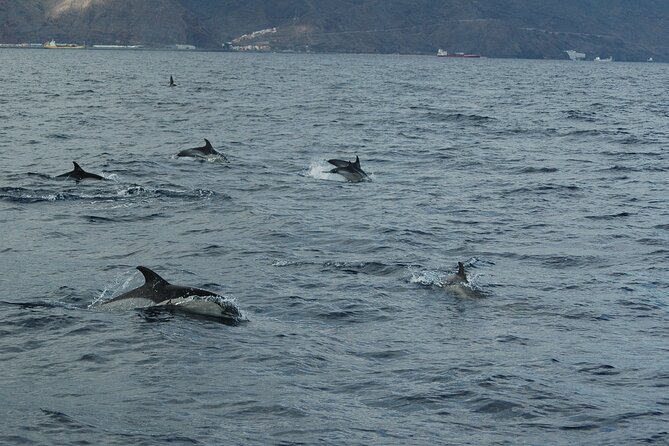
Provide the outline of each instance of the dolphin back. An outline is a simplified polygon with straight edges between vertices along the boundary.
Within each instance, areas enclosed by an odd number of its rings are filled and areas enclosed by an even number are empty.
[[[56,178],[70,178],[74,179],[78,181],[84,179],[96,179],[101,180],[105,179],[102,176],[84,171],[77,162],[73,161],[73,165],[74,167],[72,171],[56,176]]]
[[[451,294],[457,297],[476,298],[485,297],[482,291],[470,281],[465,269],[465,265],[461,262],[458,262],[458,272],[455,274],[445,279],[438,284],[438,286],[446,290]]]
[[[361,169],[359,157],[357,155],[354,162],[347,161],[338,159],[331,159],[327,162],[337,167],[330,170],[329,173],[334,173],[339,174],[343,176],[349,181],[354,182],[358,182],[368,178],[367,174]]]
[[[348,167],[351,163],[348,161],[337,159],[331,159],[327,162],[337,167],[343,168]]]
[[[205,138],[205,144],[204,146],[181,150],[176,156],[179,157],[207,158],[212,156],[216,156],[223,161],[227,161],[225,155],[215,150],[209,140]]]
[[[157,302],[169,301],[173,299],[178,299],[195,296],[203,297],[212,296],[219,296],[216,293],[193,287],[174,285],[170,283],[149,268],[142,266],[136,267],[143,275],[145,279],[145,284],[139,288],[144,290],[146,294],[152,294],[151,299]]]
[[[85,175],[86,173],[79,165],[77,162],[73,161],[73,170],[63,174],[57,175],[57,178],[66,177],[75,177]]]
[[[145,279],[145,285],[149,286],[153,289],[163,288],[170,285],[166,280],[150,269],[146,267],[142,266],[137,266],[137,268],[143,275]]]

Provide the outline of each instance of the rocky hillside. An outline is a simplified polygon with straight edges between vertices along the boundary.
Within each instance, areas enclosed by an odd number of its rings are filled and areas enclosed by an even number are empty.
[[[42,42],[54,37],[58,41],[97,44],[145,44],[151,46],[163,46],[176,43],[191,43],[204,47],[213,47],[218,45],[211,35],[188,10],[175,0],[0,0],[0,41],[5,43],[26,42]]]
[[[420,53],[433,54],[439,48],[451,51],[476,52],[490,57],[565,58],[564,49],[574,49],[586,53],[588,58],[613,56],[616,60],[645,60],[649,57],[669,62],[669,0],[476,0],[136,0],[0,0],[0,41],[6,43],[39,42],[52,38],[68,42],[140,44],[161,47],[178,43],[195,45],[202,48],[220,48],[223,42],[233,42],[234,46],[274,50],[344,52]]]

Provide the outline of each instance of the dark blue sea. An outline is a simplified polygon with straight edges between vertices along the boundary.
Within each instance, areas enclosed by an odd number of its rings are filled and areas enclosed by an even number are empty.
[[[667,65],[523,60],[458,60],[421,56],[400,56],[3,49],[0,58],[0,443],[10,445],[518,445],[600,445],[669,444],[669,87]],[[169,312],[109,311],[101,303],[144,283],[136,265],[148,266],[172,283],[208,289],[235,303],[245,319],[235,326]],[[372,180],[351,184],[329,170],[328,158],[356,159]],[[177,151],[202,145],[206,137],[230,162],[176,158]],[[55,177],[71,170],[73,160],[106,180],[74,182]],[[469,278],[466,294],[445,285],[463,261]],[[167,87],[171,74],[179,86]]]

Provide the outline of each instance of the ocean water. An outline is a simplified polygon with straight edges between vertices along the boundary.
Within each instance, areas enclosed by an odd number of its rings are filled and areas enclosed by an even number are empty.
[[[413,56],[22,50],[0,49],[0,339],[0,443],[20,445],[297,444],[472,444],[669,444],[669,102],[666,65],[508,60],[453,60]],[[100,303],[143,283],[137,265],[149,266],[171,282],[213,290],[235,303],[246,319],[236,327],[171,313],[141,310],[105,311]],[[356,154],[372,181],[351,184],[328,172],[327,158],[355,159]],[[229,158],[228,164],[173,157],[179,150],[202,145],[204,137]],[[72,169],[72,160],[107,180],[77,182],[54,178]],[[471,281],[464,294],[445,285],[462,261]],[[179,86],[166,87],[172,74]]]

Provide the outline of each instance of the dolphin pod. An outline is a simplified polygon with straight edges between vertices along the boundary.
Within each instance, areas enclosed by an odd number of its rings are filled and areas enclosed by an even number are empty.
[[[145,281],[143,285],[120,295],[101,304],[107,307],[119,306],[126,308],[130,306],[137,308],[142,307],[163,308],[173,311],[178,311],[193,315],[235,323],[241,320],[241,314],[235,305],[215,293],[198,288],[171,284],[149,268],[142,266],[136,268],[143,274]],[[339,159],[328,159],[328,163],[335,167],[327,172],[340,175],[350,182],[357,182],[368,180],[368,176],[362,168],[358,155],[353,162]],[[476,295],[476,291],[472,288],[463,263],[458,261],[458,270],[456,274],[441,282],[439,286],[459,296],[471,296]],[[227,162],[225,155],[215,150],[209,140],[205,138],[205,146],[182,150],[177,153],[176,157],[210,158],[215,156]],[[57,178],[63,178],[72,179],[78,182],[86,179],[105,180],[102,176],[84,171],[77,162],[73,162],[74,170],[57,176]],[[170,74],[169,83],[170,88],[178,86]]]
[[[135,308],[148,307],[182,312],[193,316],[219,320],[225,323],[235,325],[242,320],[242,315],[236,306],[215,293],[198,288],[171,284],[149,268],[142,266],[136,267],[143,275],[146,282],[142,285],[101,304],[106,307],[118,306],[125,308],[131,307]],[[479,295],[476,290],[472,288],[463,263],[458,261],[458,272],[441,282],[439,286],[461,297],[474,297]],[[358,182],[370,179],[361,167],[360,160],[357,154],[354,162],[338,159],[328,159],[328,163],[335,167],[327,172],[340,175],[350,182]],[[209,140],[205,138],[205,145],[179,151],[175,157],[211,158],[216,156],[227,162],[225,155],[215,150]],[[105,180],[102,176],[85,171],[74,161],[74,170],[57,176],[57,178],[73,179],[78,182],[86,179]],[[168,86],[173,87],[177,85],[171,75]]]

